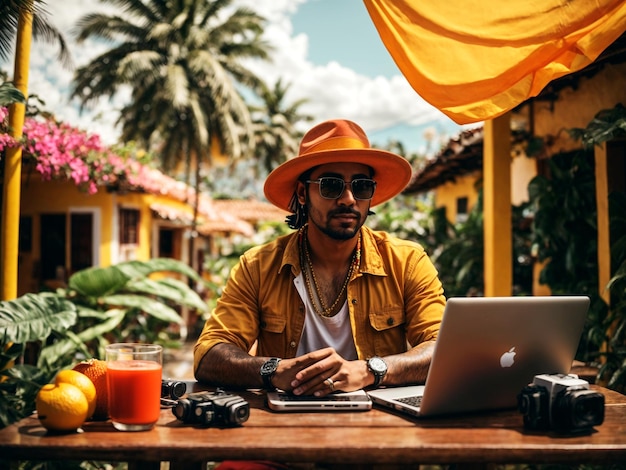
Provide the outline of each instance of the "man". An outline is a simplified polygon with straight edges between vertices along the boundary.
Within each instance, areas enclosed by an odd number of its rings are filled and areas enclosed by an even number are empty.
[[[335,390],[352,391],[363,388],[425,382],[445,303],[443,289],[434,266],[420,245],[395,238],[384,232],[375,232],[363,225],[372,207],[393,197],[402,191],[411,178],[411,165],[401,156],[371,147],[363,130],[350,120],[331,120],[315,126],[303,138],[298,156],[284,163],[270,173],[263,188],[269,202],[292,213],[286,221],[298,231],[246,252],[233,270],[214,311],[206,324],[194,348],[194,369],[197,380],[228,387],[280,389],[303,395],[323,396]],[[255,355],[248,353],[255,346]]]

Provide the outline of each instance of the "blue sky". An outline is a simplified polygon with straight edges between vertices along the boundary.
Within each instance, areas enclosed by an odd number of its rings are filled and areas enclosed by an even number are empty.
[[[300,110],[314,116],[316,121],[340,117],[354,120],[363,127],[375,145],[384,145],[390,140],[399,140],[408,151],[421,153],[438,149],[441,145],[460,131],[460,127],[421,99],[400,73],[381,41],[363,3],[359,0],[233,0],[233,5],[251,7],[267,19],[265,38],[274,48],[273,63],[249,63],[249,67],[271,85],[279,78],[290,85],[288,99],[305,99],[309,101]],[[73,70],[62,67],[56,58],[57,48],[36,41],[32,46],[29,92],[44,98],[47,109],[53,111],[59,118],[85,130],[99,134],[106,143],[115,143],[120,132],[115,126],[119,110],[128,99],[130,90],[123,89],[110,100],[102,100],[80,114],[76,103],[69,103],[68,96]],[[47,0],[50,21],[65,34],[76,66],[81,66],[106,49],[106,45],[90,41],[80,46],[74,43],[71,32],[79,18],[89,13],[115,10],[97,0]],[[0,67],[10,72],[14,65],[0,63]]]
[[[308,38],[308,60],[318,66],[324,66],[333,61],[357,73],[373,79],[383,76],[386,81],[395,78],[406,83],[401,73],[385,47],[363,3],[358,0],[309,0],[299,5],[295,13],[291,18],[295,34],[305,34]],[[409,151],[429,151],[436,150],[441,142],[458,133],[461,127],[442,114],[435,111],[434,115],[422,121],[418,119],[408,119],[405,114],[399,115],[396,121],[386,121],[384,125],[367,128],[371,140],[382,146],[391,139],[400,140]],[[416,109],[415,113],[426,107],[421,98],[415,93],[413,99]],[[426,134],[432,139],[430,143],[424,138]]]
[[[311,0],[299,6],[292,18],[294,33],[306,34],[309,39],[308,59],[318,65],[324,65],[332,59],[361,74],[373,78],[381,75],[388,78],[401,74],[379,37],[375,27],[369,16],[365,7],[359,0]]]

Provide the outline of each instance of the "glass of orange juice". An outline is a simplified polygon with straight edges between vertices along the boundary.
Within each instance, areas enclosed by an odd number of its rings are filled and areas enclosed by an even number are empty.
[[[132,343],[117,343],[106,346],[108,404],[110,417],[114,427],[119,430],[126,431],[142,431],[152,429],[160,415],[160,401],[162,378],[162,346],[150,344]]]

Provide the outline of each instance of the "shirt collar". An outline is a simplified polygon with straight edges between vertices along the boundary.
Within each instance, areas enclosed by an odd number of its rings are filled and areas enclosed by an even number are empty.
[[[363,225],[361,229],[362,241],[362,251],[360,272],[375,275],[385,276],[386,274],[383,261],[375,240],[373,232],[370,228]],[[294,232],[290,237],[286,244],[279,272],[287,265],[291,266],[291,270],[294,276],[298,276],[301,270],[300,266],[299,249],[299,232]]]

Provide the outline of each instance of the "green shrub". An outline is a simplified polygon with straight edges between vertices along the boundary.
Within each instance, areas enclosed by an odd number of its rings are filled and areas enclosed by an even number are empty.
[[[104,348],[108,343],[125,341],[159,343],[167,346],[176,344],[176,331],[169,329],[174,325],[181,325],[183,321],[176,307],[187,307],[205,314],[208,306],[188,284],[172,275],[182,275],[197,282],[202,282],[197,273],[187,265],[177,260],[158,258],[147,261],[131,261],[104,268],[94,267],[76,273],[70,277],[67,288],[21,296],[15,300],[0,302],[0,427],[4,427],[32,413],[35,405],[35,397],[41,386],[49,382],[59,370],[70,366],[83,359],[94,358],[104,359]],[[155,273],[160,273],[159,278],[150,276]]]

